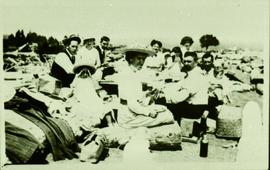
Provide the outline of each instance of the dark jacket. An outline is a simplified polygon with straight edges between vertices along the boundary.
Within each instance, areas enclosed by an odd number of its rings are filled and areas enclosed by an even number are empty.
[[[100,63],[103,64],[105,60],[105,54],[104,50],[102,50],[100,46],[97,46],[95,47],[98,51],[100,59]]]
[[[62,85],[62,87],[70,87],[70,85],[73,81],[75,77],[75,74],[68,74],[60,65],[55,62],[53,62],[51,69],[50,75],[53,77],[54,77],[61,81]],[[70,54],[66,51],[63,52],[69,57],[69,58],[73,65],[75,62],[76,61],[72,61]]]

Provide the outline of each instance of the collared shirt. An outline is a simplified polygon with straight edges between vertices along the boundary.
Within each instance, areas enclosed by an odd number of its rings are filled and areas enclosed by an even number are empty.
[[[173,103],[177,103],[185,101],[191,104],[208,104],[208,93],[209,81],[201,74],[201,70],[199,67],[195,67],[195,68],[188,72],[186,77],[182,80],[177,83],[172,83],[172,84],[165,92],[165,96],[167,101],[171,101]]]
[[[147,57],[145,61],[144,66],[146,68],[155,69],[159,70],[165,63],[165,58],[163,53],[159,52],[156,55],[156,56]]]
[[[93,60],[93,63],[97,69],[98,66],[100,66],[100,60],[98,50],[95,48],[89,49],[91,50],[87,49],[84,45],[84,47],[80,48],[78,52],[78,57],[87,57],[91,60]]]
[[[182,87],[188,89],[188,92],[189,90],[191,96],[187,101],[191,104],[208,104],[208,95],[209,81],[201,74],[201,70],[199,67],[195,67],[195,68],[188,72],[187,74],[188,74],[186,78],[183,80],[182,81]]]

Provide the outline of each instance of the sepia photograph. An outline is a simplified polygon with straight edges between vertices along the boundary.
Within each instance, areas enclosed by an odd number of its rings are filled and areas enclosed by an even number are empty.
[[[269,1],[265,0],[229,0],[225,1],[211,0],[138,0],[134,1],[128,0],[57,0],[53,1],[31,0],[10,0],[1,2],[1,10],[0,14],[2,39],[1,45],[0,122],[0,169],[8,170],[19,169],[111,169],[192,169],[199,170],[237,169],[267,170],[269,165]]]

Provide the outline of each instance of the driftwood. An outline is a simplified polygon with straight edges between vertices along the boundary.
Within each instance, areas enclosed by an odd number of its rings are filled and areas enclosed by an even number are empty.
[[[183,149],[181,147],[182,137],[180,128],[176,122],[173,124],[164,125],[160,126],[151,128],[146,128],[146,133],[148,141],[149,139],[150,145],[149,149],[156,150],[179,150]],[[118,127],[109,127],[107,128],[99,129],[97,133],[98,135],[103,137],[105,146],[110,148],[113,147],[124,147],[129,141],[134,134],[136,130],[137,129],[126,129]]]
[[[181,130],[179,126],[175,121],[174,124],[165,125],[153,128],[149,128],[148,131],[150,138],[149,136],[150,145],[150,149],[155,150],[180,150],[182,149],[181,146],[182,139]]]

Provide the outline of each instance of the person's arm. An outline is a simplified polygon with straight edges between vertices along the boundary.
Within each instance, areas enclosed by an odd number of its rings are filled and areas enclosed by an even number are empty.
[[[146,115],[144,116],[149,116],[149,115],[151,111],[147,106],[143,106],[137,101],[133,100],[129,100],[128,103],[128,108],[133,112],[137,114]]]
[[[167,103],[171,103],[174,104],[181,102],[182,102],[188,99],[191,95],[190,91],[187,89],[184,88],[177,91],[174,91],[166,90],[164,93],[166,100]]]

